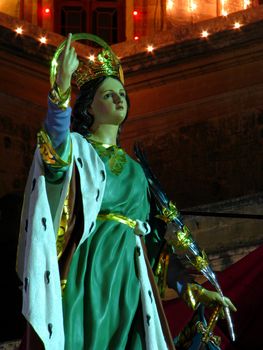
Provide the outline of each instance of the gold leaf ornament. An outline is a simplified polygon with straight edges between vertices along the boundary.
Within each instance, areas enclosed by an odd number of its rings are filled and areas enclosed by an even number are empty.
[[[92,140],[88,137],[87,139],[92,145],[95,149],[100,157],[103,158],[107,158],[108,160],[108,164],[111,172],[116,175],[120,175],[124,168],[127,161],[126,154],[124,150],[116,145],[111,145],[105,144]]]

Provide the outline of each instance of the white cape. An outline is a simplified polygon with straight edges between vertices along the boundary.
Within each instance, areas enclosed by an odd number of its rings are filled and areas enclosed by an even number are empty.
[[[30,171],[26,187],[21,220],[17,262],[17,270],[19,277],[23,283],[23,304],[22,313],[34,329],[44,344],[45,350],[64,350],[64,338],[62,301],[56,245],[56,236],[65,198],[67,194],[74,162],[79,172],[84,214],[84,231],[78,247],[94,230],[97,216],[99,212],[106,184],[106,173],[103,163],[92,146],[77,133],[71,133],[73,160],[66,173],[63,184],[59,185],[47,186],[44,174],[44,167],[39,150],[36,150]],[[163,334],[156,306],[148,276],[144,258],[142,253],[137,259],[141,288],[141,297],[143,309],[147,350],[166,350],[167,346]],[[57,208],[55,213],[51,212],[50,197],[57,198],[51,207]],[[142,250],[140,239],[136,236],[136,244]],[[54,194],[52,191],[59,192]]]

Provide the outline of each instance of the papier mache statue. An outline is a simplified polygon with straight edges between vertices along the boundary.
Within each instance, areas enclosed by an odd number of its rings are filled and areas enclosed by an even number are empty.
[[[109,46],[98,37],[88,34],[69,35],[54,56],[51,69],[51,89],[48,96],[48,112],[42,128],[38,134],[38,146],[35,152],[26,187],[21,222],[17,264],[18,275],[23,283],[23,314],[27,321],[27,328],[20,349],[73,350],[133,349],[162,350],[175,348],[163,310],[154,275],[166,236],[176,235],[176,230],[169,224],[157,217],[158,211],[154,198],[150,193],[148,183],[140,164],[135,161],[119,146],[119,135],[130,106],[120,62]],[[216,292],[210,291],[193,282],[182,265],[173,253],[170,260],[169,275],[170,286],[194,308],[201,303],[225,306],[235,309],[230,300]],[[78,39],[88,39],[99,43],[102,47],[96,58],[80,62],[71,42]],[[72,110],[70,106],[71,82],[73,75],[80,91]]]

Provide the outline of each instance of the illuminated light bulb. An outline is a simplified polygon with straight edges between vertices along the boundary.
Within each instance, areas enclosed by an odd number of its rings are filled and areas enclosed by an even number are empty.
[[[192,2],[190,6],[190,11],[193,12],[196,10],[197,10],[197,4],[193,2]]]
[[[148,45],[147,47],[147,51],[151,53],[152,51],[153,53],[154,47],[152,45]]]
[[[234,25],[234,29],[239,29],[241,27],[241,23],[239,22],[235,22]]]
[[[45,8],[44,11],[45,14],[50,14],[50,8]]]
[[[221,15],[225,17],[229,16],[228,15],[228,14],[226,10],[222,10],[222,11]]]
[[[174,4],[173,0],[168,0],[167,2],[166,9],[168,10],[172,10],[174,6]]]
[[[246,9],[251,5],[251,1],[249,0],[244,0],[243,6],[245,10]]]
[[[139,40],[139,36],[134,36],[134,40]]]
[[[207,30],[203,30],[201,33],[201,37],[206,38],[210,35],[209,34]]]
[[[95,61],[95,57],[92,53],[88,58],[89,58],[89,60],[94,62]]]
[[[137,16],[138,15],[138,11],[136,10],[134,10],[133,13],[134,16]]]
[[[45,44],[47,43],[47,38],[44,36],[43,36],[39,38],[40,43]]]
[[[23,28],[21,27],[17,27],[15,30],[16,33],[20,35],[23,33]]]

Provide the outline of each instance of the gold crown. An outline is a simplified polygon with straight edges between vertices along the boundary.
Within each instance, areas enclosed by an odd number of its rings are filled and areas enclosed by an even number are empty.
[[[97,36],[89,33],[78,33],[72,35],[71,42],[78,40],[89,40],[98,44],[103,48],[97,56],[97,58],[90,56],[90,59],[84,61],[83,59],[81,60],[78,68],[74,74],[74,76],[76,83],[79,88],[85,83],[96,78],[104,76],[117,76],[124,85],[124,77],[122,68],[119,60],[108,44],[104,40]],[[51,62],[50,73],[50,81],[52,88],[54,85],[56,80],[57,72],[57,68],[59,64],[59,58],[64,49],[66,45],[67,40],[64,40],[57,48]]]
[[[105,76],[111,76],[118,77],[124,85],[124,80],[123,71],[119,60],[111,50],[107,49],[103,49],[96,57],[92,55],[90,57],[87,61],[80,61],[79,67],[74,74],[74,78],[79,89],[85,83],[100,77]]]

